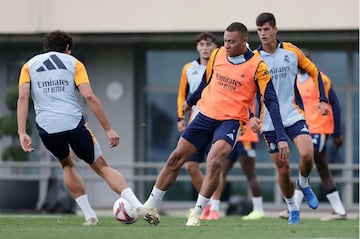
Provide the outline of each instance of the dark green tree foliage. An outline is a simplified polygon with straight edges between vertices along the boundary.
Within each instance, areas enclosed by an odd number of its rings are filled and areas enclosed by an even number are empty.
[[[4,149],[1,155],[2,156],[2,160],[7,161],[24,161],[28,160],[28,155],[23,151],[21,147],[18,139],[17,128],[17,120],[16,115],[17,105],[18,91],[18,87],[19,86],[15,85],[7,89],[5,99],[6,105],[9,110],[9,114],[0,116],[0,138],[7,136],[11,137],[11,141],[12,141],[11,145]],[[29,118],[27,124],[27,131],[30,135],[32,129],[31,124]],[[30,112],[33,108],[32,101],[30,100],[29,106]]]

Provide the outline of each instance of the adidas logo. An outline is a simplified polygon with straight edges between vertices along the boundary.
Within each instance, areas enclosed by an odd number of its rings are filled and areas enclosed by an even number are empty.
[[[234,140],[234,135],[236,135],[238,134],[235,134],[235,130],[232,131],[234,132],[226,134],[226,136],[228,136],[233,142]]]
[[[309,132],[307,126],[305,124],[301,130],[301,132]]]
[[[192,73],[192,75],[197,75],[198,73],[195,69]]]
[[[53,54],[54,55],[50,55],[50,57],[46,60],[43,62],[43,66],[39,67],[36,71],[38,72],[42,72],[47,70],[64,69],[66,70],[67,69],[66,67],[57,55]]]
[[[229,133],[225,135],[228,136],[233,142],[234,138],[233,133]]]

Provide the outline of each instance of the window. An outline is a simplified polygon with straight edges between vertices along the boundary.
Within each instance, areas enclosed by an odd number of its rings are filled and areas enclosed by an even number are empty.
[[[146,52],[146,94],[145,98],[146,110],[146,130],[145,134],[146,146],[146,154],[145,161],[159,162],[165,162],[171,152],[175,147],[180,135],[177,129],[177,95],[179,82],[182,68],[184,64],[195,59],[197,55],[196,51],[157,50],[150,50]],[[181,182],[179,179],[170,189],[164,199],[173,200],[190,200],[193,194],[193,185],[189,182]],[[187,174],[183,168],[180,173],[186,176]],[[152,182],[148,188],[150,190],[152,186]]]

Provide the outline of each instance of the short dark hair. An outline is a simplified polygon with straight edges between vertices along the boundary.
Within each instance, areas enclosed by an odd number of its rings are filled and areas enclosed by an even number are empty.
[[[216,39],[215,35],[209,32],[205,32],[198,34],[195,38],[195,42],[196,44],[202,40],[210,40],[210,41],[215,43],[216,45]]]
[[[52,51],[61,52],[65,52],[67,45],[69,50],[73,50],[72,49],[74,45],[74,42],[71,35],[70,34],[63,31],[58,30],[45,34],[44,45],[44,50],[45,52]]]
[[[269,22],[270,26],[275,27],[276,25],[276,21],[275,17],[272,13],[266,12],[264,12],[259,15],[258,16],[256,19],[256,24],[257,26],[261,26],[265,24],[267,22]]]
[[[240,33],[241,33],[242,36],[248,36],[248,32],[247,27],[243,24],[239,22],[234,22],[230,24],[226,29],[226,31],[230,32],[234,32],[236,31]]]

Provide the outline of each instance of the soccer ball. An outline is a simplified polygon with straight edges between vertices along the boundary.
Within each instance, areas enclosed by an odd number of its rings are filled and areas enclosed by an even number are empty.
[[[135,207],[134,207],[127,201],[124,198],[120,197],[120,198],[116,200],[113,206],[113,213],[115,217],[115,219],[119,221],[124,224],[131,224],[137,221],[139,217]]]

